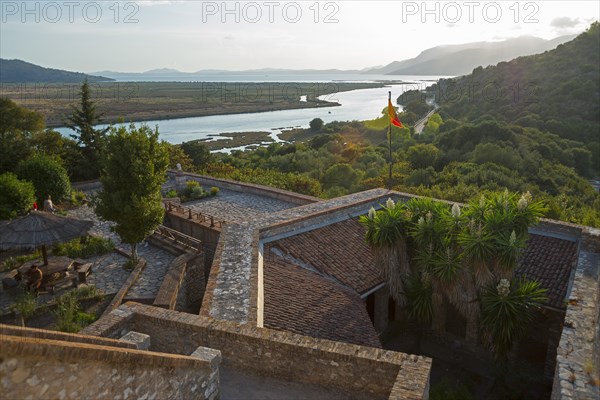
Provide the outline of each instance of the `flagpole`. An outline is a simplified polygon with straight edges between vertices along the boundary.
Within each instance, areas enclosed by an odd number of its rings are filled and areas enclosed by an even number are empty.
[[[389,119],[388,126],[389,148],[389,168],[388,185],[388,189],[391,190],[392,188],[392,143],[391,122],[391,118],[387,118]],[[388,99],[390,103],[391,101],[391,91],[388,92],[389,96]]]

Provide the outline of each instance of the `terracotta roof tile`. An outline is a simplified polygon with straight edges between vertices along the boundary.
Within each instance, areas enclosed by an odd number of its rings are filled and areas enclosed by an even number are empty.
[[[563,302],[566,297],[571,273],[576,263],[578,255],[578,246],[577,242],[568,240],[534,234],[530,234],[528,241],[527,246],[520,260],[519,266],[515,272],[516,276],[538,281],[542,287],[547,289],[548,305],[558,308],[565,308]]]
[[[384,281],[376,267],[370,250],[364,240],[365,228],[355,219],[350,219],[273,242],[272,246],[280,249],[283,253],[311,266],[362,294]],[[548,305],[558,308],[564,308],[563,302],[567,294],[570,276],[577,260],[578,252],[578,244],[574,241],[531,233],[515,275],[540,282],[541,286],[547,289]]]
[[[265,250],[264,271],[264,326],[270,328],[284,330],[313,337],[380,348],[381,344],[369,317],[364,303],[358,294],[327,277],[292,264]]]
[[[273,242],[272,245],[278,248],[288,255],[303,262],[336,279],[361,294],[383,282],[380,272],[376,266],[370,250],[364,239],[366,229],[355,219],[350,219]]]

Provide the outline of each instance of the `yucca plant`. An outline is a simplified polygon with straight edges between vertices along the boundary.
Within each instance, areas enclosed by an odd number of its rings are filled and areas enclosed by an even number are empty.
[[[422,322],[429,322],[432,320],[433,312],[433,305],[432,301],[433,289],[431,283],[417,273],[413,273],[408,278],[405,286],[407,302],[407,311],[410,318]]]
[[[462,208],[457,204],[452,205],[426,198],[413,199],[404,204],[396,204],[390,200],[377,212],[372,209],[368,216],[361,217],[361,222],[367,227],[366,240],[371,247],[377,263],[382,266],[382,272],[392,294],[401,306],[406,304],[409,316],[420,321],[431,321],[434,329],[444,331],[447,304],[451,303],[467,320],[467,341],[478,344],[482,325],[487,342],[498,357],[504,357],[516,339],[524,332],[533,312],[543,297],[537,283],[521,283],[509,284],[509,291],[497,289],[498,282],[510,282],[527,239],[528,227],[538,221],[544,210],[542,204],[533,202],[530,193],[520,195],[505,193],[483,195]],[[412,265],[408,259],[407,242],[411,245]],[[495,312],[498,318],[494,321]]]
[[[395,203],[389,199],[379,212],[371,209],[368,215],[360,217],[359,221],[367,227],[366,240],[372,250],[376,264],[381,267],[382,275],[389,288],[391,295],[402,307],[406,302],[406,297],[404,291],[404,283],[410,272],[406,239],[406,221],[404,215],[405,208],[403,203]]]
[[[538,282],[533,281],[515,280],[501,279],[497,285],[490,285],[485,287],[481,296],[482,324],[485,334],[486,342],[498,359],[505,359],[512,347],[526,332],[528,324],[532,321],[535,312],[546,300],[546,289],[541,289]]]

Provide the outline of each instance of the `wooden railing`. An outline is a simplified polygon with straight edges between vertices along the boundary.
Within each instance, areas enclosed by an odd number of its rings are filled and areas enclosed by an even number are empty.
[[[175,212],[183,215],[187,215],[188,219],[197,221],[201,223],[207,224],[210,228],[222,228],[226,222],[215,217],[204,213],[199,212],[187,207],[184,207],[179,204],[175,204],[171,202],[166,202],[165,207],[166,211],[171,212]]]
[[[159,225],[159,227],[154,230],[154,233],[160,235],[165,238],[182,245],[193,249],[197,251],[202,250],[203,246],[202,241],[167,227],[163,225]]]

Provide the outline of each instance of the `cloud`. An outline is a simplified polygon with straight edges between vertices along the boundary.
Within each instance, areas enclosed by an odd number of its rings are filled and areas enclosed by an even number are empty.
[[[234,37],[230,35],[225,36],[223,39],[228,40],[234,40]]]
[[[574,27],[580,23],[580,22],[579,18],[574,18],[574,19],[567,17],[560,17],[553,19],[550,24],[553,27],[561,29]]]

